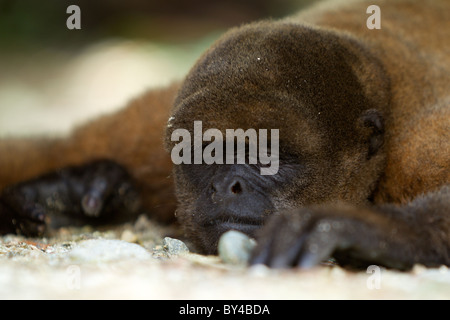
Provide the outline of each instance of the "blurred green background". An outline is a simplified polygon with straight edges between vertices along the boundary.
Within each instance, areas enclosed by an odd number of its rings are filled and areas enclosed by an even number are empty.
[[[0,0],[0,136],[68,133],[73,125],[99,114],[112,111],[125,105],[127,101],[149,88],[165,85],[184,76],[201,53],[221,34],[231,27],[259,19],[283,17],[309,4],[314,0],[224,0],[220,1],[202,0],[167,0],[163,1],[149,0],[81,0],[77,1],[59,0]],[[65,24],[70,15],[65,10],[72,4],[79,5],[81,12],[81,30],[69,30]]]

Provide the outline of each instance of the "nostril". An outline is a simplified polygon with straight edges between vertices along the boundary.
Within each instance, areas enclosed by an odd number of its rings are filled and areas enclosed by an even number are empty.
[[[217,199],[227,199],[225,198],[233,199],[243,195],[248,191],[247,188],[246,181],[240,177],[235,176],[230,178],[226,177],[215,181],[210,185],[210,192],[212,197],[217,197]]]
[[[242,188],[240,182],[237,182],[233,184],[231,188],[231,192],[234,194],[240,194],[242,192]]]

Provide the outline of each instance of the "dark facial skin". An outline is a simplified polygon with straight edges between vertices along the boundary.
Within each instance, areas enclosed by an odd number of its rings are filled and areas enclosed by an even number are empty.
[[[261,228],[269,217],[278,210],[274,199],[281,183],[294,181],[297,173],[302,171],[301,165],[292,162],[290,158],[280,160],[283,164],[277,175],[260,175],[260,165],[243,164],[223,165],[214,164],[210,165],[181,165],[176,168],[176,177],[183,177],[191,182],[192,187],[188,196],[195,192],[198,196],[194,202],[189,200],[188,204],[192,204],[194,209],[190,213],[188,220],[185,214],[180,214],[181,205],[177,211],[177,216],[182,224],[186,223],[192,227],[185,229],[193,232],[187,235],[191,240],[195,241],[200,251],[212,254],[216,252],[217,243],[221,234],[230,229],[238,230],[254,237],[257,230]]]

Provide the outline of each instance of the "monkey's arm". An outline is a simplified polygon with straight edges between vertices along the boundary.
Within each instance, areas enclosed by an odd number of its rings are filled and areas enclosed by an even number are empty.
[[[107,182],[113,181],[109,171],[105,172],[92,170],[91,163],[99,159],[108,159],[127,170],[141,192],[144,207],[153,215],[165,221],[172,220],[175,203],[172,182],[169,177],[171,173],[171,160],[163,148],[162,138],[170,110],[178,85],[174,85],[164,89],[150,91],[132,102],[124,109],[116,113],[99,118],[77,129],[70,137],[62,139],[8,139],[0,140],[0,190],[3,194],[3,202],[19,202],[24,187],[28,186],[42,192],[51,185],[64,189],[65,183],[55,172],[59,169],[78,166],[77,170],[69,170],[70,179],[79,181],[78,185],[88,189],[89,179],[80,179],[79,175],[89,172]],[[12,205],[3,203],[0,209],[3,213],[3,221],[7,216],[24,214],[28,220],[30,215],[17,207],[12,214],[7,208]],[[34,178],[44,176],[41,180]]]
[[[349,206],[320,206],[295,210],[274,217],[262,231],[252,259],[253,264],[263,263],[273,267],[288,267],[297,266],[309,268],[330,257],[335,257],[339,263],[360,267],[375,264],[398,269],[410,269],[416,262],[431,267],[442,265],[450,265],[450,211],[450,186],[444,186],[441,190],[416,199],[403,207],[388,205],[371,208],[360,208]]]

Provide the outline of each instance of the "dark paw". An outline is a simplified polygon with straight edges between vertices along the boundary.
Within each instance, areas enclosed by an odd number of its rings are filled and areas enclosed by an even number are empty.
[[[262,231],[258,240],[258,245],[253,253],[251,264],[264,264],[274,268],[288,268],[293,267],[310,268],[332,257],[342,264],[362,267],[374,263],[386,264],[384,260],[387,243],[383,241],[383,219],[361,219],[361,215],[343,210],[319,209],[304,208],[285,213],[273,218]]]
[[[65,168],[19,184],[5,189],[1,196],[2,206],[0,213],[4,230],[10,230],[31,236],[40,235],[49,227],[53,229],[66,225],[80,225],[88,223],[95,224],[107,222],[119,215],[127,217],[136,214],[140,207],[138,193],[134,186],[132,179],[123,167],[111,161],[103,160],[80,166]]]

